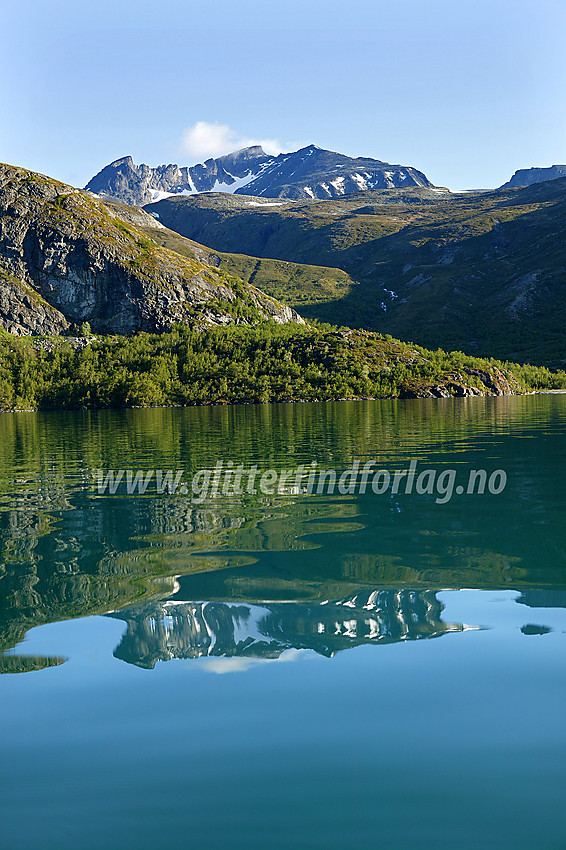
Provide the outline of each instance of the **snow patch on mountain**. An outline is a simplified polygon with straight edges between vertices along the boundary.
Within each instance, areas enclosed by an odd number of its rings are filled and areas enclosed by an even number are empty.
[[[266,154],[260,146],[254,146],[189,167],[182,167],[172,164],[152,168],[146,165],[135,165],[131,157],[124,157],[103,168],[87,185],[87,190],[105,197],[114,198],[126,203],[142,205],[164,199],[173,195],[187,196],[208,192],[236,193],[269,198],[329,198],[372,189],[431,185],[424,174],[409,166],[392,165],[370,158],[353,158],[311,145],[300,150],[275,156]]]
[[[335,189],[338,194],[345,194],[345,189],[344,187],[345,179],[342,175],[333,180],[329,181],[330,183]]]
[[[357,172],[356,172],[351,175],[352,179],[355,183],[360,191],[367,190],[367,182],[366,178]]]

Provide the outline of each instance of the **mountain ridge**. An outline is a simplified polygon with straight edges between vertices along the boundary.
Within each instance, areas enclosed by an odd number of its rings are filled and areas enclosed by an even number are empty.
[[[162,165],[152,168],[144,164],[136,165],[131,156],[122,157],[107,165],[86,184],[86,190],[98,195],[131,204],[141,205],[156,201],[171,195],[194,195],[204,192],[217,191],[269,198],[333,198],[369,189],[417,186],[432,186],[425,174],[411,166],[395,165],[371,158],[360,157],[355,158],[309,145],[296,151],[275,156],[266,154],[260,145],[241,149],[220,157],[212,158],[194,166]]]
[[[314,201],[284,200],[275,205],[240,195],[207,194],[188,198],[173,197],[145,207],[167,227],[216,251],[340,269],[358,285],[346,287],[342,298],[320,291],[318,301],[300,308],[304,317],[353,326],[412,339],[425,346],[464,350],[472,354],[562,366],[566,361],[566,345],[563,329],[566,319],[566,248],[563,236],[566,213],[566,177],[518,189],[498,190],[475,195],[450,194],[427,188],[395,189],[360,193],[339,199]],[[297,304],[282,287],[277,288],[278,297],[289,304]],[[268,280],[261,285],[270,293]]]
[[[555,164],[549,167],[534,167],[516,170],[510,179],[498,188],[502,190],[529,186],[538,183],[566,177],[566,165]]]

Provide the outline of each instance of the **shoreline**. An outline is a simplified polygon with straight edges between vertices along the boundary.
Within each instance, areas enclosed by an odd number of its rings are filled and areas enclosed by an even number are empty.
[[[443,402],[453,400],[465,401],[481,399],[516,398],[528,396],[566,394],[566,388],[560,389],[533,390],[520,393],[511,393],[459,396],[455,395],[446,397],[430,396],[391,396],[318,399],[282,399],[265,402],[259,401],[207,402],[196,402],[191,404],[135,405],[107,407],[93,407],[25,408],[9,410],[0,409],[0,414],[31,413],[65,413],[111,411],[148,410],[187,409],[205,407],[223,407],[258,406],[284,404],[326,404],[340,402],[384,401],[400,401],[404,402],[423,401],[430,401]]]

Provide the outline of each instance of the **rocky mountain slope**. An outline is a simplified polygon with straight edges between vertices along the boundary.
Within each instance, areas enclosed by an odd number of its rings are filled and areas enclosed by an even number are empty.
[[[538,183],[561,178],[566,177],[566,165],[555,165],[545,168],[539,168],[535,167],[527,169],[518,169],[507,182],[500,187],[500,189],[517,188],[531,185]]]
[[[162,331],[179,322],[199,326],[240,322],[255,322],[268,317],[279,322],[302,321],[292,309],[281,305],[255,288],[197,259],[164,249],[147,237],[138,227],[146,220],[158,227],[156,220],[142,211],[130,211],[107,207],[87,193],[38,174],[8,165],[0,165],[0,326],[15,334],[57,334],[71,331],[83,322],[89,322],[93,331],[103,333],[131,333],[139,330]]]
[[[566,177],[520,189],[471,195],[446,193],[430,188],[395,189],[362,193],[328,201],[279,201],[277,206],[247,196],[203,195],[191,198],[170,198],[145,207],[168,227],[217,251],[340,269],[350,277],[340,292],[319,289],[302,309],[304,316],[375,330],[432,347],[463,350],[473,354],[563,366],[566,361],[566,242],[563,235],[566,218]],[[278,280],[272,290],[267,279],[261,285],[290,304],[297,304],[295,291]],[[230,268],[230,257],[223,258],[224,268]]]
[[[103,168],[85,187],[90,192],[132,204],[143,205],[173,194],[192,195],[204,192],[228,192],[268,198],[332,198],[370,189],[432,185],[423,173],[411,167],[390,164],[369,158],[353,158],[310,145],[297,151],[273,156],[267,155],[260,146],[254,146],[190,167],[182,167],[172,164],[152,168],[144,164],[136,166],[131,157],[124,157]]]
[[[122,219],[133,222],[147,236],[161,246],[224,271],[243,280],[279,299],[278,291],[284,300],[300,306],[296,307],[300,314],[301,309],[318,303],[322,300],[340,299],[356,285],[356,281],[341,269],[325,266],[262,258],[213,250],[162,225],[155,216],[146,213],[138,208],[107,199],[104,204],[116,212]]]

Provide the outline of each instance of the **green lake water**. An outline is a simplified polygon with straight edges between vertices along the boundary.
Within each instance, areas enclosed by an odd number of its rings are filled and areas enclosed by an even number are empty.
[[[566,848],[566,395],[538,395],[512,398],[357,402],[0,415],[0,847],[11,850],[188,847],[284,850],[368,845],[387,848]],[[277,493],[210,494],[198,504],[182,493],[97,493],[96,470],[183,470],[184,480],[220,461],[278,471],[312,463],[341,472],[374,459],[377,469],[452,469],[465,485],[470,469],[504,470],[508,481],[502,493],[457,494],[442,504],[434,493],[355,492],[310,494],[291,484]]]

